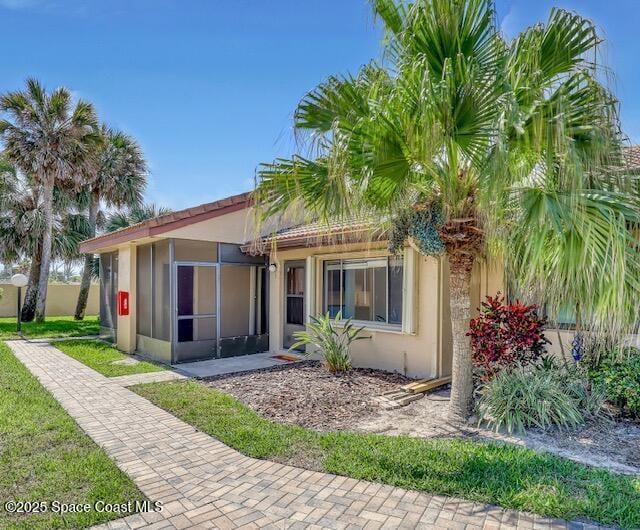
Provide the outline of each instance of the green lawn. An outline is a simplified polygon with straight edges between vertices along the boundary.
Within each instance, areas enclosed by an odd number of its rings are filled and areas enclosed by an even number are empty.
[[[122,353],[112,346],[104,342],[96,340],[69,340],[56,342],[54,346],[70,356],[88,366],[98,372],[108,377],[112,377],[143,373],[155,372],[165,370],[161,365],[145,361],[141,361],[134,365],[121,365],[112,363],[125,359],[129,359],[132,357]]]
[[[22,327],[23,333],[26,338],[53,338],[94,335],[98,335],[100,330],[99,320],[97,316],[87,316],[81,321],[74,320],[73,316],[63,316],[61,317],[47,317],[45,323],[36,323],[34,322],[22,323]],[[16,332],[16,317],[0,317],[0,340],[7,340],[19,338]]]
[[[30,529],[82,528],[125,516],[120,514],[91,511],[83,514],[68,514],[64,517],[51,513],[26,515],[8,514],[3,508],[5,501],[57,501],[76,504],[103,501],[117,503],[144,501],[145,497],[128,477],[116,467],[115,463],[84,433],[58,403],[15,357],[4,343],[0,344],[0,528]]]
[[[585,517],[607,524],[617,524],[626,528],[640,528],[640,479],[625,476],[575,463],[565,459],[509,445],[488,444],[458,440],[424,440],[415,438],[343,432],[320,433],[304,428],[275,423],[262,417],[232,397],[197,381],[144,384],[132,388],[138,393],[169,412],[245,454],[257,458],[278,460],[333,473],[432,493],[458,497],[553,517],[571,519]]]

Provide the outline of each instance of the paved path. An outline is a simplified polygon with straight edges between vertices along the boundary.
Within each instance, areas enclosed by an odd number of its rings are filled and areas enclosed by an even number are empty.
[[[287,363],[274,358],[274,354],[268,352],[255,354],[192,362],[176,364],[172,367],[179,372],[187,376],[201,378],[217,376],[278,366]]]
[[[511,528],[558,528],[587,529],[595,526],[549,520],[491,506],[410,491],[246,457],[211,437],[202,433],[146,400],[62,353],[51,345],[16,341],[8,343],[18,357],[75,419],[82,429],[102,447],[152,501],[163,501],[164,511],[138,514],[109,523],[102,528],[320,528],[449,528],[461,530]]]
[[[182,379],[187,379],[184,375],[168,370],[162,370],[164,371],[151,372],[127,375],[109,378],[109,381],[124,387],[127,387],[139,384],[159,382]]]

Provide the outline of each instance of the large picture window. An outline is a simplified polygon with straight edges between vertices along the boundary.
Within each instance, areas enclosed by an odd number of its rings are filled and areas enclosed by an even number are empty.
[[[324,262],[324,310],[334,317],[340,312],[343,318],[350,318],[360,321],[400,326],[402,322],[403,290],[403,261],[401,257],[384,257],[380,258],[333,260]]]

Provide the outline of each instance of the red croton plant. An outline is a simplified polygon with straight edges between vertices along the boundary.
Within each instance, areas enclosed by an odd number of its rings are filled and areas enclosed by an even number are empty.
[[[499,293],[494,297],[487,296],[486,301],[481,304],[479,316],[471,320],[470,330],[467,334],[470,338],[473,351],[473,362],[481,380],[486,381],[490,379],[501,369],[517,364],[525,365],[534,362],[546,351],[546,344],[550,344],[543,334],[547,319],[538,315],[538,307],[534,305],[525,305],[517,300],[513,303],[505,304],[504,296]]]

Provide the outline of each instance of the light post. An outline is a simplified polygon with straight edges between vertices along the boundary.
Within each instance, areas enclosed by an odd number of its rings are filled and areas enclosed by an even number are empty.
[[[17,332],[21,334],[21,289],[28,284],[28,278],[23,274],[18,273],[11,277],[11,283],[17,287]]]

